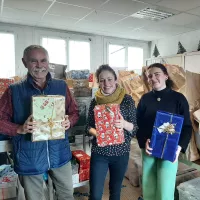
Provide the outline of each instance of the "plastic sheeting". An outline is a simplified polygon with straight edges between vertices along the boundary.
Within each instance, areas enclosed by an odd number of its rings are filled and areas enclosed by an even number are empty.
[[[196,178],[196,179],[191,180],[180,184],[177,188],[179,193],[179,200],[199,200],[200,196],[200,178]]]

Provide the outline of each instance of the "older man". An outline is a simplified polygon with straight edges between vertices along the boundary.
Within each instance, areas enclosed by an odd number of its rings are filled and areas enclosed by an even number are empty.
[[[48,171],[48,172],[52,179],[56,189],[56,193],[59,200],[73,200],[73,190],[71,164],[70,165],[71,153],[67,133],[65,139],[48,141],[34,142],[31,141],[31,134],[36,126],[35,122],[32,122],[31,109],[31,97],[34,95],[63,95],[66,99],[66,116],[65,120],[62,124],[66,130],[73,126],[78,121],[78,112],[77,105],[71,95],[68,87],[65,82],[66,81],[60,80],[52,79],[49,70],[49,59],[47,50],[40,46],[36,45],[31,45],[24,50],[22,61],[24,65],[28,70],[27,78],[20,82],[12,85],[7,89],[0,100],[0,132],[12,136],[13,149],[14,153],[14,170],[19,176],[20,182],[24,188],[26,200],[40,200],[43,196],[43,173]]]

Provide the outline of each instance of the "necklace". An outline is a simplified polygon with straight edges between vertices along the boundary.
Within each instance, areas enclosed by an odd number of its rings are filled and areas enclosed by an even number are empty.
[[[155,98],[157,102],[162,102],[160,101],[164,98],[165,100],[165,98],[168,93],[169,89],[167,88],[162,89],[164,90],[158,91],[153,90],[153,93]]]
[[[153,93],[155,96],[157,101],[160,102],[161,101],[161,97],[163,96],[159,95],[158,96],[158,92],[157,94],[153,89]]]
[[[160,102],[161,100],[160,96],[159,98],[158,96],[157,101]]]

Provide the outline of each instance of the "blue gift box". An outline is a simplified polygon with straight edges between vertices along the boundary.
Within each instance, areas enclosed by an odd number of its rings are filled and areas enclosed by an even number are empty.
[[[152,152],[152,156],[173,162],[174,161],[176,157],[176,153],[181,132],[184,119],[183,116],[166,112],[162,111],[157,111],[153,129],[150,145],[151,148],[153,148]]]

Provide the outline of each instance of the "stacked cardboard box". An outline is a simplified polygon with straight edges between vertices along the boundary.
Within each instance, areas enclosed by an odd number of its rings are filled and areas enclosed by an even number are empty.
[[[126,90],[127,94],[130,94],[134,100],[136,105],[138,104],[140,99],[145,92],[145,88],[143,82],[141,78],[138,74],[134,73],[134,71],[119,71],[119,76],[118,81],[119,79],[119,84]]]
[[[66,73],[66,82],[72,93],[75,97],[84,97],[91,96],[91,88],[89,86],[89,74],[90,76],[89,70],[72,70]]]

